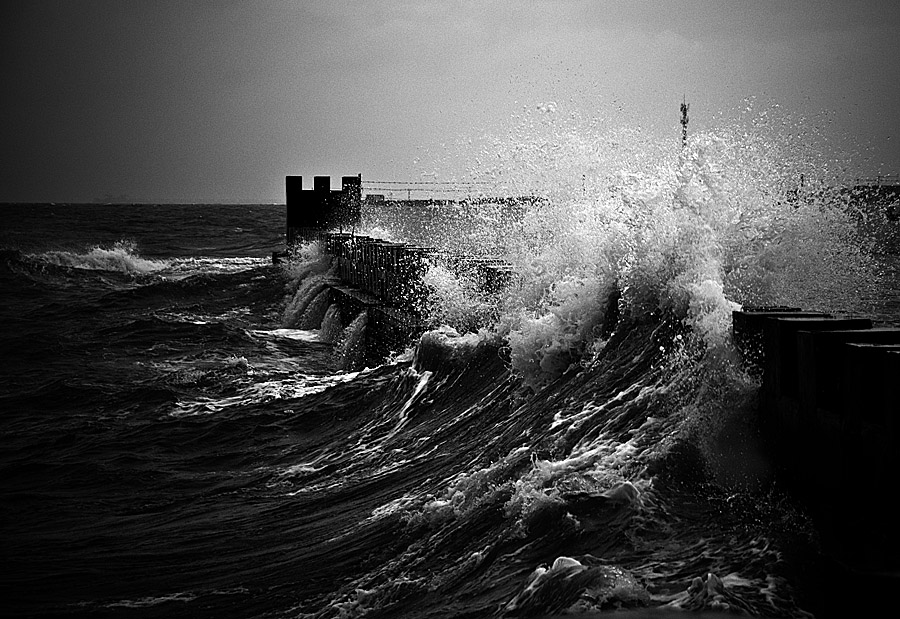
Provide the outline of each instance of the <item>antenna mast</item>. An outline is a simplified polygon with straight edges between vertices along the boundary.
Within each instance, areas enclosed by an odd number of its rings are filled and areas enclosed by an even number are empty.
[[[685,96],[683,96],[683,101],[680,107],[681,111],[682,117],[680,122],[682,126],[682,148],[684,148],[686,144],[687,134],[687,126],[689,121],[688,116],[689,104],[687,104]]]

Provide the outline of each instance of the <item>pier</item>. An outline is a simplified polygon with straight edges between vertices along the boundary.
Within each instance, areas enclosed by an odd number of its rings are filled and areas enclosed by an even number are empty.
[[[422,278],[431,265],[440,265],[458,277],[464,277],[474,283],[479,294],[489,297],[504,290],[513,276],[512,266],[498,258],[477,256],[439,250],[433,247],[392,241],[355,234],[361,218],[361,176],[343,176],[341,190],[331,190],[329,176],[315,176],[313,190],[303,189],[301,176],[287,176],[286,181],[286,231],[287,251],[273,253],[273,262],[281,261],[298,243],[317,242],[321,250],[336,262],[337,276],[325,282],[332,301],[339,305],[344,326],[365,311],[366,317],[366,334],[361,357],[364,363],[373,364],[382,361],[392,353],[402,351],[424,331],[423,309],[431,292]]]

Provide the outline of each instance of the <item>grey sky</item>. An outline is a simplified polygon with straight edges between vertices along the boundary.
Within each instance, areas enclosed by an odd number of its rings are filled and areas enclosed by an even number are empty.
[[[679,140],[678,106],[684,93],[691,103],[691,129],[700,130],[742,110],[747,96],[779,104],[787,114],[825,120],[823,131],[842,147],[862,152],[856,162],[860,174],[900,173],[900,52],[900,2],[659,1],[407,1],[235,2],[127,0],[11,1],[0,8],[0,69],[3,84],[0,135],[0,201],[86,201],[108,194],[125,194],[137,201],[282,201],[284,174],[315,175],[363,174],[363,178],[414,180],[445,147],[486,131],[498,131],[524,108],[552,100],[583,115],[646,128],[657,139]]]

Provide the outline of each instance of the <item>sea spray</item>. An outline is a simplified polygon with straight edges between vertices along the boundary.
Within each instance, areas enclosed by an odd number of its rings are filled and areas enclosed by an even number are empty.
[[[295,292],[290,296],[283,313],[281,326],[285,328],[298,328],[303,319],[304,313],[309,305],[327,288],[327,282],[320,276],[313,276],[302,282]]]
[[[326,279],[333,268],[330,257],[321,252],[317,242],[298,246],[294,250],[283,268],[284,275],[287,280],[286,286],[287,296],[282,318],[282,327],[291,328],[298,326],[304,319],[304,313],[308,307],[327,287]]]
[[[498,308],[496,302],[480,291],[473,279],[463,274],[458,275],[446,266],[438,263],[431,263],[422,278],[428,293],[418,308],[423,317],[425,324],[431,327],[449,326],[461,332],[477,331],[479,327],[484,327],[495,321]]]
[[[301,284],[311,276],[322,275],[328,272],[332,267],[330,256],[323,253],[317,242],[300,244],[292,248],[287,260],[282,263],[282,273],[287,281],[286,288],[289,293],[293,293]]]
[[[342,317],[340,306],[336,303],[332,303],[328,308],[320,324],[319,328],[320,332],[319,337],[322,342],[334,343],[338,341],[343,330]]]
[[[336,345],[336,352],[341,369],[356,370],[362,368],[366,361],[366,350],[365,346],[366,330],[368,322],[368,313],[364,310],[359,313],[343,331],[340,342]]]
[[[539,199],[517,203],[518,217],[505,219],[500,229],[498,217],[468,218],[463,226],[448,218],[428,242],[440,248],[451,248],[458,238],[467,238],[471,254],[486,252],[477,239],[491,237],[490,248],[512,264],[520,278],[505,290],[498,305],[497,331],[508,340],[513,368],[536,389],[601,349],[610,329],[604,322],[612,301],[631,318],[665,310],[688,322],[712,347],[720,348],[730,336],[730,311],[746,303],[788,304],[825,310],[856,311],[877,287],[870,259],[859,246],[854,220],[840,191],[808,192],[801,202],[786,203],[785,196],[803,170],[811,184],[809,166],[817,165],[824,184],[833,174],[810,145],[779,135],[790,120],[766,113],[694,135],[682,151],[661,150],[638,131],[613,128],[563,114],[559,105],[527,115],[508,137],[487,142],[474,172],[479,180],[501,180],[509,195],[538,194]],[[471,283],[445,269],[432,268],[427,276],[433,292],[431,318],[459,329],[470,330],[490,315]],[[471,233],[481,220],[485,230]],[[502,210],[501,204],[483,210]]]
[[[322,323],[325,315],[331,304],[332,294],[330,289],[326,287],[319,291],[317,295],[307,304],[298,322],[298,328],[307,330],[318,329]]]

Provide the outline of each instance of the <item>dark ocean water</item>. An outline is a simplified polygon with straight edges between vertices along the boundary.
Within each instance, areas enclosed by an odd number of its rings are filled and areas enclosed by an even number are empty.
[[[317,328],[297,329],[314,298],[299,299],[314,270],[274,268],[269,255],[282,246],[283,206],[38,206],[0,208],[2,303],[0,307],[0,409],[3,548],[2,606],[4,616],[227,617],[413,617],[551,616],[566,611],[588,615],[620,609],[648,618],[693,611],[787,617],[826,612],[830,586],[856,587],[820,556],[816,531],[795,503],[772,484],[754,432],[756,383],[727,355],[710,354],[701,320],[688,324],[675,308],[634,311],[598,346],[567,358],[571,366],[526,388],[515,360],[535,330],[517,338],[458,336],[448,330],[432,333],[413,350],[375,368],[351,368]],[[894,288],[883,288],[854,312],[874,308],[887,321],[893,314]]]

